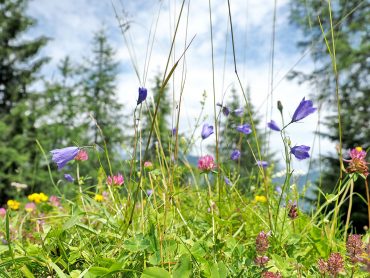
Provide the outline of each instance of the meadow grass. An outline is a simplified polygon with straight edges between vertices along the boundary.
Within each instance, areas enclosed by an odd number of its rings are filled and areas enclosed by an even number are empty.
[[[350,205],[345,226],[339,220],[339,208],[349,199],[351,204],[354,180],[364,176],[359,172],[346,173],[343,165],[338,170],[342,175],[332,194],[321,194],[322,202],[310,212],[303,212],[299,206],[305,197],[292,180],[294,171],[291,160],[300,155],[292,153],[292,147],[285,128],[296,121],[284,119],[281,108],[282,124],[280,131],[283,147],[286,175],[283,184],[276,184],[272,181],[273,165],[266,167],[257,165],[248,180],[241,180],[238,174],[227,176],[219,155],[218,143],[221,135],[219,129],[220,114],[217,110],[213,52],[212,53],[213,89],[212,94],[215,135],[215,164],[196,167],[187,160],[187,153],[194,141],[195,129],[189,138],[180,138],[178,131],[183,92],[181,85],[179,108],[173,117],[177,131],[172,136],[169,150],[163,150],[157,118],[160,101],[165,87],[171,83],[174,73],[181,70],[181,84],[186,83],[184,61],[194,38],[186,42],[180,55],[175,57],[174,49],[179,23],[191,2],[183,1],[174,25],[172,41],[165,66],[160,89],[160,96],[152,111],[144,109],[145,102],[137,106],[133,113],[134,135],[131,157],[122,163],[125,174],[124,180],[118,175],[123,169],[112,169],[111,156],[105,146],[84,149],[97,155],[100,167],[96,175],[97,183],[92,186],[85,186],[86,176],[79,170],[85,161],[71,159],[70,163],[76,170],[76,181],[61,189],[62,181],[55,182],[50,174],[55,195],[44,198],[42,193],[8,204],[8,209],[0,216],[2,244],[0,248],[0,273],[2,277],[169,277],[367,277],[370,265],[368,234],[359,239],[350,237]],[[228,2],[229,22],[235,74],[248,111],[251,135],[257,140],[256,150],[251,150],[256,163],[263,159],[250,106],[237,68],[230,0]],[[132,45],[123,25],[122,33],[129,48],[134,70],[141,85],[145,86],[157,25],[154,19],[149,36],[143,74],[141,78]],[[148,141],[142,142],[141,128],[137,123],[143,113],[150,113],[152,119]],[[327,45],[333,62],[334,75],[338,76],[335,60],[334,28],[331,21],[332,46]],[[147,160],[152,133],[156,137],[155,162]],[[212,4],[209,0],[210,42],[213,51]],[[50,173],[53,168],[49,166],[50,158],[42,147],[42,142],[37,142]],[[273,74],[271,73],[270,97],[272,101],[274,85]],[[274,44],[272,44],[271,69],[273,73]],[[337,90],[338,109],[340,113],[340,98]],[[25,206],[30,200],[37,206]],[[327,33],[322,29],[325,42]],[[181,139],[185,141],[185,146],[181,146]]]

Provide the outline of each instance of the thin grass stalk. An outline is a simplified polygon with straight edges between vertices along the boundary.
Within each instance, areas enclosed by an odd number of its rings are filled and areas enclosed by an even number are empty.
[[[334,34],[334,30],[332,17],[331,0],[328,0],[329,13],[330,23],[331,34],[332,44],[332,63],[335,76],[335,90],[337,103],[338,115],[338,127],[339,139],[339,143],[340,175],[341,180],[343,176],[343,162],[342,145],[343,147],[341,116],[341,106],[339,92],[339,76],[337,68],[336,57],[336,51]]]
[[[214,55],[213,34],[212,12],[211,1],[211,0],[208,1],[209,13],[210,34],[211,38],[211,49],[212,71],[212,80],[213,102],[214,115],[215,133],[215,140],[216,162],[218,166],[220,164],[219,155],[219,139],[217,119],[216,104],[216,97],[215,78],[215,74]],[[217,177],[216,186],[218,194],[218,200],[220,204],[221,198],[220,177],[221,173],[220,171],[217,171]]]
[[[58,193],[61,197],[62,195],[62,194],[58,187],[55,183],[53,178],[50,166],[49,161],[46,155],[45,151],[42,146],[40,142],[36,139],[36,143],[41,151],[44,158],[47,166],[50,179],[54,188]]]
[[[365,177],[365,187],[367,200],[368,212],[368,224],[369,226],[367,227],[370,227],[370,201],[369,188],[368,184],[367,177]]]
[[[351,178],[350,183],[350,187],[349,204],[347,214],[345,226],[344,234],[344,238],[346,241],[348,229],[349,225],[351,212],[352,208],[353,199],[354,183],[354,182]]]
[[[212,238],[214,245],[215,243],[215,232],[216,234],[215,222],[214,211],[212,202],[212,194],[211,185],[208,178],[208,173],[205,173],[205,178],[208,188],[209,202],[212,218]]]
[[[248,101],[243,87],[238,73],[236,59],[235,47],[234,36],[230,4],[230,0],[228,0],[228,9],[230,25],[231,34],[232,42],[233,55],[234,67],[234,71],[236,75],[238,82],[244,98],[249,116],[253,133],[255,139],[258,156],[258,160],[262,160],[261,153],[257,136],[256,129],[252,115],[249,101]],[[272,216],[270,208],[269,194],[269,190],[268,185],[265,181],[264,185],[265,193],[268,205],[268,215],[270,226],[271,230],[272,228]]]

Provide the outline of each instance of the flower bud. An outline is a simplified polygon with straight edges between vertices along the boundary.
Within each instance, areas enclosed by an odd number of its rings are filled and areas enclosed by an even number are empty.
[[[283,110],[283,106],[281,102],[281,101],[277,101],[277,107],[280,112],[281,114]]]

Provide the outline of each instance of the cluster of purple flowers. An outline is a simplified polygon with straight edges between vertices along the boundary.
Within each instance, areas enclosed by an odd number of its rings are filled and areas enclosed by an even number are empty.
[[[266,253],[269,247],[269,241],[268,236],[269,238],[269,233],[264,233],[266,232],[262,231],[257,235],[255,245],[256,243],[256,249],[257,255],[255,259],[255,264],[261,267],[262,267],[268,263],[269,259],[266,255]]]
[[[323,260],[322,258],[318,260],[317,265],[320,273],[325,275],[327,273],[333,276],[333,277],[337,277],[339,273],[343,271],[344,269],[344,261],[342,256],[340,253],[334,252],[329,257],[327,261]]]
[[[78,161],[84,161],[88,160],[88,153],[83,149],[76,147],[64,147],[66,148],[59,149],[55,149],[49,152],[52,154],[52,161],[57,164],[58,170],[61,170],[68,162],[73,160]],[[65,172],[64,176],[65,180],[72,183],[74,182],[74,180],[73,176]]]

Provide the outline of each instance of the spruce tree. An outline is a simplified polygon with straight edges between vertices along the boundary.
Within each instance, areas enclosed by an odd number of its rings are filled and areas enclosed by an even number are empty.
[[[161,99],[156,118],[155,125],[152,135],[148,152],[147,157],[150,160],[154,160],[156,156],[156,146],[161,146],[163,150],[164,155],[167,156],[170,154],[171,130],[169,123],[169,118],[171,114],[171,104],[168,95],[168,88],[166,87],[162,93]],[[156,75],[154,81],[155,85],[152,89],[153,97],[153,101],[147,101],[148,107],[147,111],[145,108],[142,117],[142,139],[143,147],[145,148],[147,143],[153,118],[155,112],[155,108],[161,93],[161,79],[159,75]]]
[[[231,175],[235,175],[240,174],[240,181],[242,182],[253,178],[253,173],[258,173],[258,168],[256,165],[256,159],[258,160],[257,142],[253,134],[246,135],[236,130],[236,126],[244,124],[250,124],[250,117],[246,106],[240,99],[235,88],[231,88],[231,94],[230,101],[222,105],[230,111],[229,115],[222,115],[222,120],[220,126],[220,139],[219,143],[220,157],[222,163],[226,171],[229,171]],[[263,132],[258,127],[260,124],[259,118],[257,113],[249,98],[249,90],[247,90],[247,96],[253,120],[256,128],[258,144],[260,149],[263,160],[267,160],[271,165],[272,161],[272,153],[264,153],[262,148],[265,144],[265,138]],[[235,150],[240,150],[240,158],[236,160],[231,160],[231,153]]]
[[[90,143],[96,143],[99,147],[104,147],[104,140],[108,150],[111,154],[122,142],[124,136],[122,131],[125,126],[122,116],[123,105],[119,103],[118,96],[116,90],[116,79],[118,71],[118,64],[114,59],[115,52],[108,42],[107,37],[104,31],[100,31],[95,34],[93,41],[91,57],[86,59],[86,63],[83,66],[83,82],[84,99],[85,103],[79,103],[87,109],[80,108],[92,114],[97,124],[103,132],[104,138],[102,138],[99,129],[94,122],[88,117],[84,120],[89,123],[89,129],[87,134],[90,138]]]
[[[342,148],[344,159],[348,157],[348,150],[361,145],[365,149],[369,148],[370,126],[369,113],[370,115],[370,86],[369,77],[370,65],[368,57],[370,49],[370,34],[368,26],[370,19],[370,5],[365,1],[360,0],[348,1],[342,0],[332,1],[331,6],[333,28],[335,43],[336,62],[338,73],[338,83],[332,68],[332,62],[325,43],[318,18],[319,15],[328,44],[332,48],[333,44],[331,34],[329,9],[328,2],[319,0],[306,1],[302,0],[293,0],[291,4],[291,16],[292,22],[301,28],[304,34],[304,39],[298,44],[305,50],[311,47],[311,55],[316,64],[315,70],[309,73],[293,72],[292,76],[303,82],[310,82],[319,90],[318,100],[323,102],[331,113],[326,118],[324,123],[328,131],[321,134],[331,140],[334,144],[339,144],[339,124],[337,115],[336,90],[337,84],[341,105]],[[322,191],[331,193],[340,177],[338,155],[333,152],[329,155],[324,157],[325,167],[320,184]],[[357,195],[354,195],[352,220],[355,227],[360,231],[367,222],[367,210],[366,206]],[[358,179],[354,190],[366,199],[366,193],[363,179]],[[347,208],[343,205],[342,215],[346,217]]]
[[[36,21],[25,14],[28,0],[2,0],[0,3],[0,132],[1,136],[0,145],[0,200],[4,201],[10,193],[10,183],[14,181],[25,183],[32,186],[34,165],[38,151],[35,143],[36,133],[34,108],[38,94],[31,90],[31,87],[38,78],[38,73],[43,65],[47,60],[47,58],[39,58],[38,53],[43,46],[47,43],[47,39],[43,37],[32,39],[23,39],[22,37],[30,28],[36,24]]]

